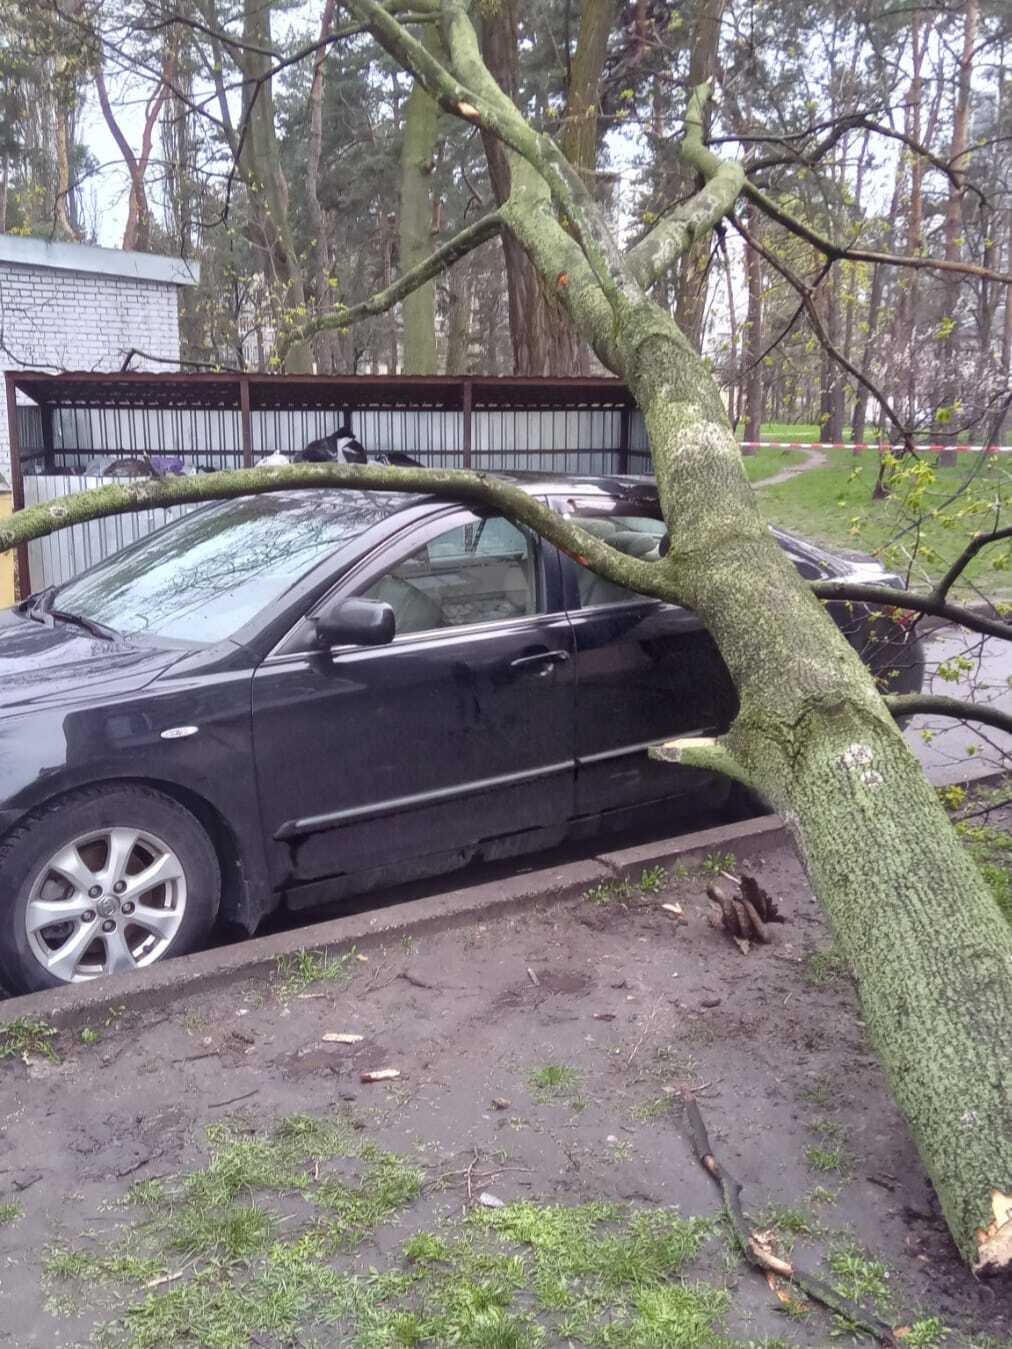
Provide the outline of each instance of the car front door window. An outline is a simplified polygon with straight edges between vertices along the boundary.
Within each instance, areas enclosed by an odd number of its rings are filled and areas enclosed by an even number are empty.
[[[502,518],[474,518],[444,532],[404,557],[361,592],[361,597],[389,603],[395,611],[397,636],[444,628],[452,628],[531,616],[538,612],[538,589],[533,536]]]

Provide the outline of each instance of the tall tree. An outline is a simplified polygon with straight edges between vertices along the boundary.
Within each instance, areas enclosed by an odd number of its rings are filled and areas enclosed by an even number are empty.
[[[420,263],[432,251],[434,205],[432,187],[437,140],[438,106],[421,84],[415,83],[407,100],[401,158],[400,231],[400,260],[402,269],[406,270]],[[402,305],[404,332],[404,373],[428,375],[437,373],[435,282],[430,281],[405,298]],[[426,33],[426,44],[436,57],[441,54],[437,35],[431,30]]]

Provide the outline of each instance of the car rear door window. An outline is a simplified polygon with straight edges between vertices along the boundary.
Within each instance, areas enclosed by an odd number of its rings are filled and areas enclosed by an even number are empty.
[[[362,597],[389,603],[395,611],[397,635],[513,619],[539,613],[535,539],[528,532],[499,517],[474,518],[454,526],[408,554],[360,593]]]

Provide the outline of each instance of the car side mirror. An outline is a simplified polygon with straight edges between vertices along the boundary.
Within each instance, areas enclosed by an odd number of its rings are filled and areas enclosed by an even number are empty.
[[[376,646],[388,643],[394,638],[396,625],[394,611],[388,603],[364,599],[345,599],[329,601],[311,620],[315,626],[315,646],[325,649],[342,645],[355,645]]]

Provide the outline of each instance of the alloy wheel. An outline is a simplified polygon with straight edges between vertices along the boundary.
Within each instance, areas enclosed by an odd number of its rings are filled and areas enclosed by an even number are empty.
[[[152,964],[166,954],[182,923],[187,897],[186,879],[181,862],[165,841],[146,831],[118,826],[81,836],[64,845],[40,870],[31,888],[25,912],[26,937],[33,956],[51,976],[64,982],[80,982],[107,974],[124,972]]]

